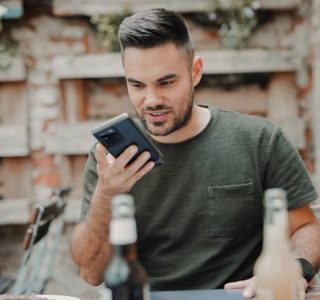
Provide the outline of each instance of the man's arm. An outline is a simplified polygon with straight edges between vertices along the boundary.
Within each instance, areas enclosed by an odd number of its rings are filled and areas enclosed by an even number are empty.
[[[318,270],[320,265],[320,251],[319,247],[320,239],[320,227],[319,223],[308,204],[303,206],[292,210],[288,212],[289,222],[289,232],[291,237],[291,241],[292,247],[297,257],[304,258],[311,262],[314,267]],[[244,298],[252,298],[255,294],[256,287],[255,284],[255,278],[253,277],[246,280],[229,283],[228,282],[225,286],[226,289],[244,289],[243,294]],[[302,276],[301,279],[304,283],[306,289],[308,285]]]
[[[308,260],[313,266],[318,271],[320,267],[320,225],[309,206],[308,204],[297,209],[293,210],[289,213],[289,221],[291,241],[292,247],[295,253],[298,258],[304,258]]]
[[[84,280],[93,285],[97,285],[101,283],[103,274],[112,252],[108,237],[111,214],[111,200],[113,196],[123,193],[128,193],[132,187],[136,182],[153,168],[154,162],[147,162],[150,156],[147,152],[142,153],[136,160],[127,166],[128,163],[135,154],[137,150],[136,146],[130,146],[116,159],[106,155],[105,149],[101,144],[97,144],[96,149],[96,153],[98,181],[91,203],[89,212],[85,220],[75,228],[71,242],[71,251],[73,259],[80,269],[80,274]]]
[[[73,233],[71,243],[71,252],[75,263],[79,266],[81,277],[90,284],[97,285],[101,283],[103,272],[111,256],[111,248],[108,239],[108,229],[111,215],[110,208],[111,199],[105,198],[99,195],[98,189],[96,189],[92,199],[92,203],[87,217],[84,222],[77,225]]]

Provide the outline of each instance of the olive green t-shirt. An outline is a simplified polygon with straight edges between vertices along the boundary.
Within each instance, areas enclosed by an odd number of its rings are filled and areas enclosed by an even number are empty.
[[[300,156],[279,127],[264,119],[210,107],[212,117],[209,123],[201,133],[190,139],[181,143],[169,144],[155,143],[164,156],[165,164],[155,168],[134,185],[130,193],[135,197],[138,237],[138,256],[148,272],[153,290],[221,288],[227,282],[246,279],[252,276],[253,266],[261,251],[262,245],[263,205],[263,193],[267,188],[280,187],[287,191],[288,199],[288,210],[293,209],[315,200],[318,196],[310,180]],[[89,155],[85,172],[85,186],[81,220],[85,217],[90,205],[90,201],[97,181],[96,164],[93,148]]]

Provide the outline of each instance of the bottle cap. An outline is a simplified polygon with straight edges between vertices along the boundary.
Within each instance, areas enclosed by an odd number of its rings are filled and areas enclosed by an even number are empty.
[[[134,215],[135,210],[134,205],[134,200],[132,196],[127,194],[121,194],[114,196],[112,199],[112,217],[114,218],[118,218],[133,217]]]
[[[275,209],[280,209],[287,206],[287,196],[285,190],[284,190],[280,188],[271,188],[273,189],[268,189],[265,191],[264,204],[266,206],[270,206],[270,205]]]

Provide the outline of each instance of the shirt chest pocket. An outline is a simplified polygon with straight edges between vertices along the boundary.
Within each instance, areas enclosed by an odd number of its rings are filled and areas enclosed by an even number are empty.
[[[221,237],[248,234],[253,228],[254,198],[254,193],[253,182],[235,185],[213,186],[208,187],[209,205],[209,215],[210,233],[211,237]]]

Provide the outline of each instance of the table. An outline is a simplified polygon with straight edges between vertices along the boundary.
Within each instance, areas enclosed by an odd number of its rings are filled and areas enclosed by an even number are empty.
[[[151,300],[243,300],[242,295],[242,290],[233,290],[215,289],[207,290],[192,290],[170,291],[165,291],[151,292]],[[305,300],[320,300],[320,286],[315,288],[310,289],[306,295]],[[62,295],[38,295],[51,300],[82,300],[79,298]],[[10,295],[5,293],[4,295],[0,295],[0,299],[9,300],[16,300],[20,297],[23,297],[23,295],[19,296],[5,297]],[[252,298],[252,300],[256,300],[256,298]]]
[[[151,300],[242,300],[242,290],[234,290],[214,289],[209,290],[199,290],[177,291],[167,291],[151,292]]]
[[[243,300],[242,295],[242,290],[233,290],[215,289],[210,290],[195,290],[171,291],[167,291],[151,292],[151,300]],[[306,295],[306,300],[320,300],[320,287],[309,289]],[[257,298],[252,298],[255,299]]]

